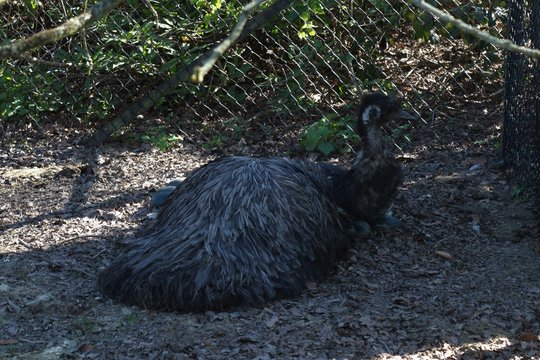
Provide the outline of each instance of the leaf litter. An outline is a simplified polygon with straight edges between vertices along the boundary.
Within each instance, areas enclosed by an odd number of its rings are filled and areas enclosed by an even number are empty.
[[[150,222],[148,203],[152,193],[170,180],[185,176],[191,171],[221,154],[181,143],[167,153],[147,148],[113,144],[103,146],[97,155],[69,142],[42,141],[31,151],[6,147],[0,161],[0,288],[0,358],[25,359],[49,358],[136,359],[144,358],[175,359],[468,359],[540,359],[540,258],[534,251],[538,237],[537,214],[526,204],[512,199],[512,183],[496,163],[499,157],[492,144],[467,140],[471,137],[483,139],[501,119],[475,117],[472,107],[470,118],[485,121],[472,135],[447,127],[418,125],[411,130],[413,142],[403,151],[405,181],[392,209],[403,225],[396,230],[381,229],[359,238],[345,259],[337,263],[335,271],[321,283],[310,283],[299,298],[279,300],[259,307],[193,314],[156,312],[113,303],[95,291],[95,276],[139,230]],[[285,153],[288,147],[278,142],[272,147],[246,143],[225,151],[229,154],[272,155]],[[438,137],[431,136],[434,127],[438,127]],[[350,158],[338,159],[344,165]],[[482,165],[470,171],[474,164]],[[52,165],[52,171],[42,171]]]

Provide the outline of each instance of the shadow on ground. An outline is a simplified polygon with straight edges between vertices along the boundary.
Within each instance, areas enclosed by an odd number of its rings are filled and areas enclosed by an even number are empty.
[[[17,359],[50,358],[157,358],[164,359],[205,358],[266,359],[279,358],[318,359],[422,359],[445,358],[482,359],[533,358],[540,355],[540,259],[533,250],[538,234],[536,214],[510,196],[511,189],[504,174],[497,168],[492,149],[479,145],[473,146],[459,139],[447,144],[411,148],[399,157],[404,161],[406,180],[393,210],[403,223],[401,229],[371,234],[359,239],[355,246],[324,282],[310,285],[300,298],[277,301],[262,307],[196,314],[154,312],[112,303],[95,292],[95,275],[117,252],[123,240],[132,236],[149,221],[147,203],[152,190],[208,161],[211,156],[180,148],[167,153],[110,147],[91,159],[76,154],[52,155],[60,168],[74,164],[79,171],[57,172],[50,176],[5,178],[0,194],[4,201],[0,213],[1,248],[0,267],[0,357]],[[34,161],[27,163],[19,158],[17,168],[50,167],[43,156]],[[13,164],[4,164],[4,168],[14,168]]]

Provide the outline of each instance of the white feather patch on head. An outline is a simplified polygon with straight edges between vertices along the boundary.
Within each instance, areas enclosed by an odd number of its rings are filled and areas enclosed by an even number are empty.
[[[367,106],[362,115],[362,120],[365,125],[369,124],[370,119],[379,117],[381,113],[379,106],[375,105],[370,105],[368,106]]]

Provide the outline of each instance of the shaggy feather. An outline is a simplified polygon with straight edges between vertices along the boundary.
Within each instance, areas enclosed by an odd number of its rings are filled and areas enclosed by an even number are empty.
[[[389,116],[381,106],[377,111],[370,110],[376,117],[363,116],[362,109],[359,115],[359,133],[366,138],[362,154],[350,170],[328,164],[278,158],[226,157],[210,163],[194,171],[181,183],[165,202],[154,225],[141,237],[136,240],[98,276],[98,288],[104,294],[118,301],[155,309],[192,311],[219,310],[238,305],[256,305],[278,298],[298,295],[309,281],[316,281],[331,270],[335,262],[352,244],[345,231],[356,220],[375,221],[385,209],[401,181],[400,166],[377,138],[378,132],[369,133],[384,121],[378,116]],[[379,106],[378,96],[367,105]]]

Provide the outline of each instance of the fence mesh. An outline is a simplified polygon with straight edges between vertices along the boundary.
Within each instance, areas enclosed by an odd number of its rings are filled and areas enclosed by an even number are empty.
[[[518,195],[532,195],[540,211],[540,60],[526,57],[515,53],[509,53],[507,57],[505,89],[505,132],[503,136],[503,149],[507,164],[513,167],[521,184]],[[512,0],[508,2],[509,10],[508,26],[510,39],[520,45],[540,49],[540,2],[535,1]]]
[[[326,152],[346,149],[346,142],[332,137],[346,130],[350,119],[350,106],[357,101],[358,94],[351,75],[351,70],[363,90],[396,91],[405,97],[417,112],[431,116],[442,113],[451,117],[464,102],[486,100],[497,104],[503,77],[501,51],[469,37],[462,38],[457,28],[440,22],[402,0],[291,1],[289,7],[242,43],[237,45],[223,57],[201,85],[183,84],[153,109],[153,116],[173,120],[179,131],[195,133],[214,145],[239,138],[249,133],[264,137],[275,132],[296,134],[309,123],[316,127],[331,122],[336,133],[315,132],[308,140],[310,149]],[[148,2],[132,0],[111,12],[108,16],[82,33],[30,53],[21,58],[4,60],[0,72],[0,116],[5,124],[40,123],[48,119],[60,120],[67,124],[80,123],[94,125],[108,120],[124,105],[152,89],[220,40],[230,31],[245,1],[172,1]],[[59,24],[84,10],[88,2],[73,0],[42,1],[9,1],[2,9],[0,35],[3,42],[24,37]],[[469,23],[498,36],[504,36],[504,23],[507,15],[502,1],[472,0],[468,1],[440,0],[435,4]]]

